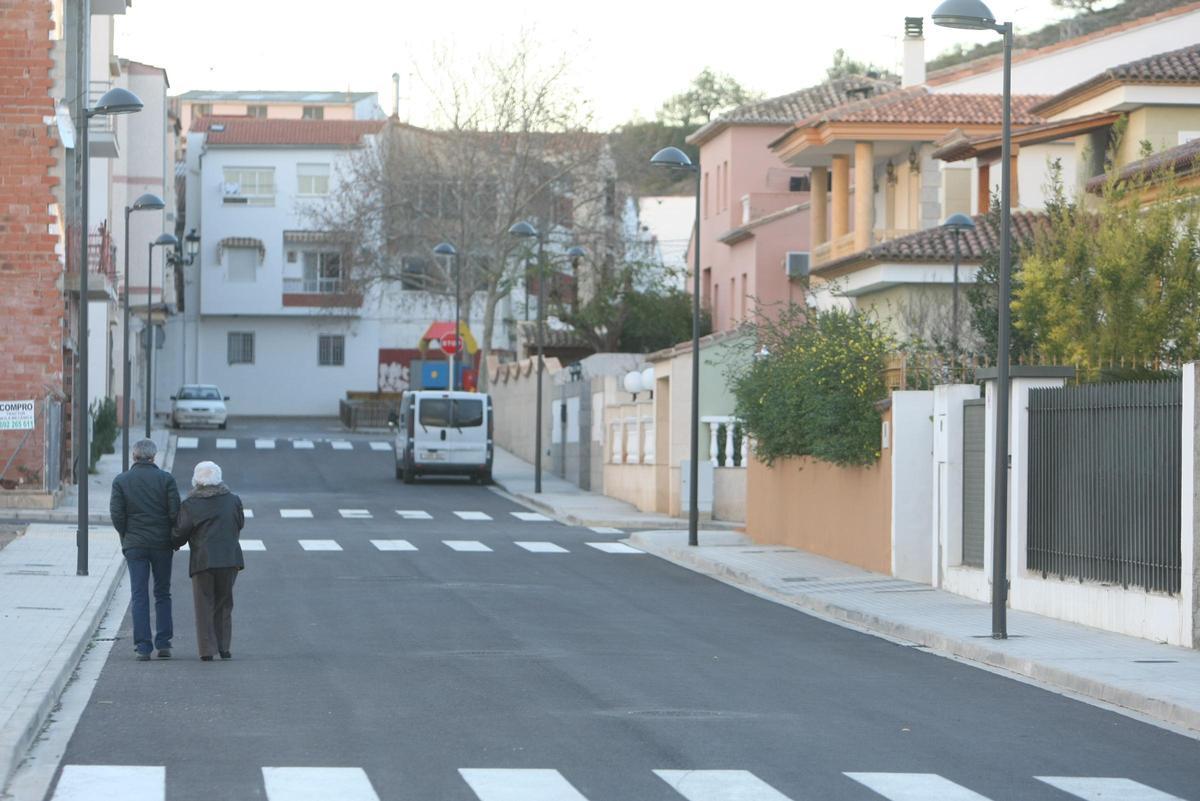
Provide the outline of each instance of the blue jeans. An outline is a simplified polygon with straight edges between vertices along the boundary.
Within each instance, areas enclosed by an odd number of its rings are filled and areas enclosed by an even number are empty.
[[[148,654],[154,649],[170,649],[173,636],[172,606],[170,592],[172,562],[174,554],[173,550],[136,547],[124,551],[131,583],[131,606],[135,648],[139,654]],[[152,644],[149,608],[148,585],[152,573],[154,590],[156,632]]]

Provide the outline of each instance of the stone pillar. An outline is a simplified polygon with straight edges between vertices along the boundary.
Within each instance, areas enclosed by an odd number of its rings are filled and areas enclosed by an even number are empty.
[[[873,142],[857,141],[855,145],[854,153],[855,179],[855,249],[860,251],[871,247],[874,221]]]
[[[827,167],[812,167],[810,175],[810,249],[814,249],[819,245],[828,241],[827,215],[828,211],[828,191],[829,171]]]
[[[849,157],[845,155],[834,155],[832,159],[832,209],[831,213],[832,231],[832,238],[836,239],[845,235],[849,232]]]

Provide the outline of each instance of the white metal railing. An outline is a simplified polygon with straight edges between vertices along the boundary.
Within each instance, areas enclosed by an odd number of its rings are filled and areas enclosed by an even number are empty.
[[[740,421],[735,416],[703,416],[700,420],[703,425],[707,425],[709,437],[709,460],[714,467],[745,467],[747,463],[749,440],[742,431],[740,446],[735,453],[735,431],[740,428]],[[723,440],[719,439],[723,428]]]
[[[345,294],[348,288],[346,281],[340,278],[283,278],[283,291],[288,294]]]

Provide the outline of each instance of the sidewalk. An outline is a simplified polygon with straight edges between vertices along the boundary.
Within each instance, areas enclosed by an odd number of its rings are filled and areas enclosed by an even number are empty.
[[[494,447],[493,480],[502,489],[529,505],[537,508],[570,525],[605,527],[628,529],[646,528],[667,529],[688,527],[688,519],[641,512],[631,504],[602,494],[584,490],[548,471],[543,461],[543,493],[534,493],[534,466],[500,447]],[[734,530],[741,527],[741,523],[707,521],[702,524],[706,528]]]
[[[60,523],[34,522],[0,550],[0,793],[4,788],[56,706],[79,661],[91,642],[125,570],[118,536],[109,524],[108,508],[111,480],[120,472],[120,453],[101,457],[96,474],[89,476],[89,576],[77,576],[76,511],[77,496],[73,489],[54,510],[0,510],[0,517],[19,521],[56,520]],[[156,431],[153,438],[160,445],[158,464],[170,465],[173,456],[166,431]]]
[[[1200,734],[1200,652],[1152,642],[1014,610],[1008,611],[1009,640],[991,640],[990,605],[920,584],[899,580],[785,546],[756,544],[744,535],[731,532],[701,532],[699,547],[689,548],[682,531],[642,531],[629,536],[629,543],[659,557],[787,605],[932,650],[1025,676],[1059,689],[1098,700]]]

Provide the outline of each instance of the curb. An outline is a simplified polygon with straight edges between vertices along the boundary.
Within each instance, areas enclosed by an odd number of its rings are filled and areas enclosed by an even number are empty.
[[[1200,710],[1103,682],[1085,678],[1065,670],[1027,658],[1014,656],[986,644],[991,640],[967,641],[935,631],[893,621],[878,615],[850,608],[799,592],[784,594],[763,583],[750,574],[672,547],[662,548],[635,533],[627,538],[630,543],[652,555],[753,592],[776,602],[861,628],[868,632],[927,646],[931,650],[1013,673],[1060,689],[1132,711],[1174,726],[1200,731]]]
[[[115,594],[122,575],[123,557],[119,549],[110,560],[95,590],[58,650],[47,664],[29,690],[13,718],[20,730],[14,734],[7,732],[0,739],[0,788],[6,787],[49,718],[94,636]]]

